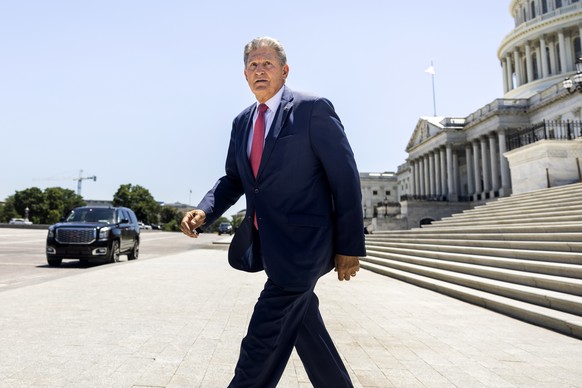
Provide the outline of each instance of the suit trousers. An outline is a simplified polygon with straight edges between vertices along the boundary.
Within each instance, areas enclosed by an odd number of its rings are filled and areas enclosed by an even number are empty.
[[[326,329],[319,310],[319,301],[313,291],[314,285],[305,289],[290,289],[276,285],[268,279],[254,309],[246,336],[242,341],[239,359],[235,369],[235,374],[229,386],[231,388],[275,388],[283,373],[294,345],[311,382],[315,388],[334,388],[353,387],[348,373]]]

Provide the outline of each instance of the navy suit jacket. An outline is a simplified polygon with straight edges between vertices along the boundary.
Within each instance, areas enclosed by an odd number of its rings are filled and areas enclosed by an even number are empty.
[[[333,255],[365,256],[360,180],[353,153],[344,132],[343,126],[331,103],[326,99],[295,92],[285,87],[280,104],[267,137],[257,177],[253,176],[247,152],[248,139],[256,103],[247,108],[234,119],[226,162],[226,173],[206,195],[197,207],[206,213],[206,225],[210,224],[218,218],[244,194],[246,198],[246,216],[233,238],[229,251],[229,262],[234,268],[251,272],[264,269],[273,283],[288,287],[301,287],[313,285],[317,279],[334,267]],[[257,212],[259,240],[253,230],[253,215]]]

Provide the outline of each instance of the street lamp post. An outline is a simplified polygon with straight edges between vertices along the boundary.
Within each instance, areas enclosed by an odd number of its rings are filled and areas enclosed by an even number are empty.
[[[577,91],[582,93],[582,58],[579,58],[575,65],[576,65],[576,74],[570,78],[566,78],[563,82],[563,87],[567,89],[569,93],[573,93]]]
[[[387,196],[385,196],[384,201],[384,208],[385,212],[384,213],[384,217],[387,217],[388,213],[387,212],[388,199]]]
[[[367,217],[367,207],[364,203],[363,209],[364,215],[364,221]]]
[[[29,215],[29,209],[27,206],[25,209],[25,220],[28,221]]]

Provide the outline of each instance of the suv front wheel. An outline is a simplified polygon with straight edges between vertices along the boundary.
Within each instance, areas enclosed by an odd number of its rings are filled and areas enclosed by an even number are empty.
[[[109,255],[109,262],[112,263],[119,262],[120,250],[119,242],[115,240],[115,241],[112,242]]]

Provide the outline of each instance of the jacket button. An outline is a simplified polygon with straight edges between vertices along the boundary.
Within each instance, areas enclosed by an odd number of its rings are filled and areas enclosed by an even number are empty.
[[[257,188],[255,188],[254,191],[255,194],[258,194],[260,190]]]

